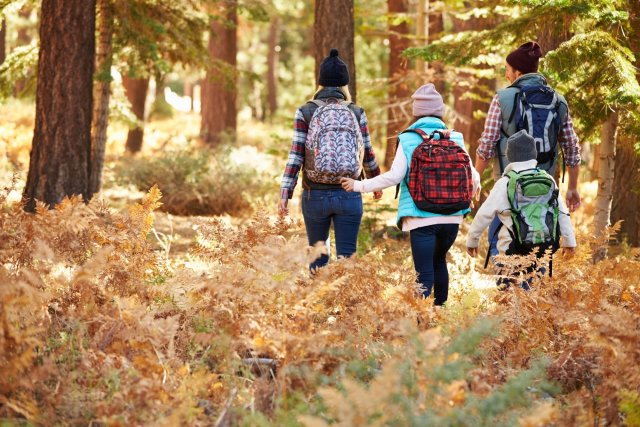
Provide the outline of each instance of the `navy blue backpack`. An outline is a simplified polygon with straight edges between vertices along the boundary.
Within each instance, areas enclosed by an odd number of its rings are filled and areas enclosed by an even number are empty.
[[[550,164],[543,169],[548,169],[553,165],[555,160],[561,123],[560,110],[561,102],[554,89],[545,85],[528,85],[517,87],[521,90],[515,96],[514,108],[508,123],[511,123],[515,118],[516,131],[524,129],[534,138],[536,144],[538,165]]]

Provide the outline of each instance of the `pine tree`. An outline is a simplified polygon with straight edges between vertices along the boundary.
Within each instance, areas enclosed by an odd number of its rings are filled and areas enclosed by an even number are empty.
[[[328,55],[331,48],[337,48],[341,57],[348,67],[350,77],[349,88],[353,103],[357,98],[354,36],[355,32],[354,23],[354,5],[353,0],[315,0],[315,16],[313,33],[315,66],[315,76],[318,77],[320,64]]]
[[[237,35],[237,1],[232,1],[225,4],[220,4],[216,11],[217,17],[212,18],[210,25],[209,46],[209,57],[213,65],[208,71],[202,86],[202,109],[201,136],[206,143],[218,143],[223,132],[235,132],[237,111],[236,104],[237,89],[236,76]]]
[[[95,0],[68,0],[61,2],[54,0],[43,0],[42,5],[40,31],[40,47],[38,65],[38,82],[36,98],[36,121],[28,175],[23,197],[26,211],[33,211],[38,200],[50,206],[57,204],[66,196],[81,195],[87,202],[93,194],[88,181],[91,174],[91,139],[92,91],[95,51]]]

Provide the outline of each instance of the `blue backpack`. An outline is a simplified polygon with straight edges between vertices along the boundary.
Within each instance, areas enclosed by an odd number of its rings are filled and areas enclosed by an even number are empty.
[[[549,169],[555,162],[558,140],[561,125],[560,108],[561,102],[554,89],[545,85],[516,86],[521,90],[515,95],[514,108],[509,119],[510,124],[515,118],[516,131],[525,130],[534,138],[538,155],[537,156],[538,165],[549,164],[545,169]]]

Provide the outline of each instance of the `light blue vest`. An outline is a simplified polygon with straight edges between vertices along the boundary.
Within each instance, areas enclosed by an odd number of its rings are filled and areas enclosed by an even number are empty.
[[[502,119],[502,129],[500,139],[496,148],[496,160],[494,166],[494,179],[498,180],[501,176],[500,163],[504,169],[509,163],[506,157],[507,139],[517,131],[515,122],[515,118],[510,124],[509,119],[515,107],[515,97],[519,90],[516,86],[537,85],[547,85],[546,79],[540,73],[530,73],[521,76],[512,83],[512,85],[497,92],[498,97],[500,104]],[[567,102],[563,96],[557,93],[560,102],[559,113],[561,119],[561,123],[565,123],[568,112]],[[553,176],[555,172],[558,157],[557,154],[553,165],[546,163],[538,166],[548,171],[549,174]],[[559,150],[559,143],[555,150]]]
[[[413,133],[400,134],[400,142],[403,152],[407,159],[407,172],[404,179],[400,182],[400,191],[398,207],[397,222],[399,228],[402,228],[402,219],[405,217],[421,217],[426,218],[431,217],[446,216],[463,215],[471,211],[468,209],[462,210],[449,215],[438,214],[425,211],[418,209],[410,196],[407,184],[413,151],[422,141],[421,137],[417,134]],[[446,129],[444,122],[439,119],[432,117],[426,117],[418,120],[407,128],[412,129],[418,128],[429,134],[435,130],[442,129]],[[450,138],[464,148],[464,136],[459,132],[453,131]]]

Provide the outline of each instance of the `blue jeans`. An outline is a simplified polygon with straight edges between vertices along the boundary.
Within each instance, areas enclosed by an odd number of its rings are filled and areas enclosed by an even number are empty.
[[[437,224],[435,225],[421,227],[410,231],[410,237],[412,254],[415,268],[418,276],[417,281],[421,286],[424,297],[428,297],[431,293],[433,288],[435,298],[434,305],[443,305],[448,298],[449,278],[446,260],[446,255],[448,251],[453,244],[457,236],[459,228],[459,224]]]
[[[492,257],[498,255],[499,252],[497,248],[498,237],[498,233],[495,232],[501,224],[501,222],[496,214],[493,219],[489,226],[488,230],[489,256]]]
[[[347,192],[341,189],[329,190],[310,190],[304,189],[302,196],[302,209],[309,245],[313,246],[318,242],[325,242],[329,237],[329,233],[332,221],[334,226],[336,250],[338,257],[351,257],[356,251],[358,233],[363,213],[363,206],[361,193],[355,192]],[[328,263],[329,255],[323,254],[309,266],[312,272]]]

